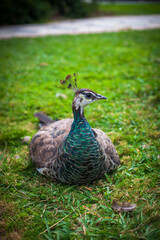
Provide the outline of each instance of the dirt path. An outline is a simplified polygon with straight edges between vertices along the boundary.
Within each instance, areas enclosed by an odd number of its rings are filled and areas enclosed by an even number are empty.
[[[143,15],[139,16],[127,16],[105,17],[90,18],[74,20],[69,20],[61,22],[56,22],[44,24],[34,24],[20,25],[4,27],[0,27],[0,39],[15,37],[31,37],[51,35],[72,34],[83,34],[90,33],[109,32],[113,32],[125,30],[136,30],[149,29],[160,28],[160,15]]]

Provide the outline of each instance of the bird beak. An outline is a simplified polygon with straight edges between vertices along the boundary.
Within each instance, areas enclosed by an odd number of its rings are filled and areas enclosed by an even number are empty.
[[[97,94],[96,98],[98,99],[96,100],[106,99],[107,101],[107,98],[106,97],[99,94]]]

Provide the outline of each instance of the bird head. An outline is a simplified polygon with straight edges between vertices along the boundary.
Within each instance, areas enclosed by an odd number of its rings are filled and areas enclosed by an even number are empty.
[[[79,109],[79,108],[83,110],[84,108],[85,107],[93,102],[98,100],[107,99],[107,98],[91,90],[86,88],[84,88],[77,90],[75,93],[75,95],[72,106],[77,110]]]
[[[85,107],[93,102],[98,100],[107,99],[107,98],[89,89],[85,88],[78,89],[77,84],[76,74],[74,72],[73,76],[71,75],[67,75],[65,79],[66,80],[60,80],[60,83],[63,85],[67,85],[67,87],[75,92],[75,96],[72,105],[73,112],[78,112],[76,111],[80,110],[81,117],[82,116],[85,114],[83,113],[84,107]]]

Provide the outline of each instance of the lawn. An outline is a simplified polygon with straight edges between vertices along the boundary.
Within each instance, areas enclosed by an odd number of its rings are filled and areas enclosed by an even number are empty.
[[[1,239],[17,240],[22,239],[26,240],[49,239],[119,239],[134,240],[138,239],[145,240],[158,239],[160,235],[160,203],[158,199],[158,192],[160,161],[160,155],[158,151],[159,137],[159,98],[160,74],[159,70],[160,58],[160,30],[151,30],[147,31],[134,31],[85,35],[67,36],[57,36],[0,40],[0,96],[1,100],[0,109],[1,132],[0,139],[1,150],[0,157],[0,230]],[[28,154],[28,143],[22,143],[23,136],[33,136],[38,129],[38,120],[32,115],[37,111],[42,111],[54,119],[72,117],[71,104],[74,94],[68,89],[62,88],[59,84],[59,79],[64,79],[66,74],[78,73],[78,86],[91,89],[107,97],[108,101],[97,102],[86,108],[85,114],[91,126],[101,129],[106,132],[115,145],[121,159],[121,164],[117,171],[96,182],[87,186],[69,186],[51,180],[40,175],[32,164]],[[118,213],[111,209],[112,200],[124,201],[137,204],[137,208],[131,213]],[[64,93],[67,98],[58,97],[57,93]]]
[[[160,14],[160,3],[143,3],[135,4],[132,3],[128,4],[120,4],[116,3],[114,4],[98,4],[98,11],[103,12],[103,14],[114,15],[140,15],[145,14],[143,15],[152,14]]]

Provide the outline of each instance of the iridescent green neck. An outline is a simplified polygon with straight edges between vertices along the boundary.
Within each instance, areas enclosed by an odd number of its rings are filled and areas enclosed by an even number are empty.
[[[89,124],[84,116],[83,112],[80,108],[73,111],[74,116],[74,120],[70,131],[68,135],[63,142],[62,149],[59,149],[59,157],[57,161],[61,167],[58,167],[59,174],[63,182],[74,184],[83,184],[87,182],[90,182],[100,177],[104,172],[104,160],[103,153],[98,142],[95,137],[93,132]]]
[[[93,131],[92,130],[89,124],[84,115],[84,113],[83,109],[80,108],[80,107],[76,110],[77,109],[73,107],[73,112],[74,118],[73,125],[72,123],[70,134],[74,131],[79,132],[82,138],[83,132],[85,135],[85,131],[90,132],[90,137],[94,137]]]
[[[70,156],[72,158],[82,161],[82,162],[90,159],[90,158],[93,160],[98,158],[99,154],[99,146],[94,136],[94,134],[89,124],[80,108],[78,109],[73,109],[74,119],[71,129],[68,136],[67,137],[64,142],[64,149]]]
[[[75,125],[79,124],[79,122],[83,122],[87,121],[85,117],[84,116],[84,111],[79,107],[77,111],[74,107],[73,110],[74,120],[71,128],[71,132],[73,130]]]

